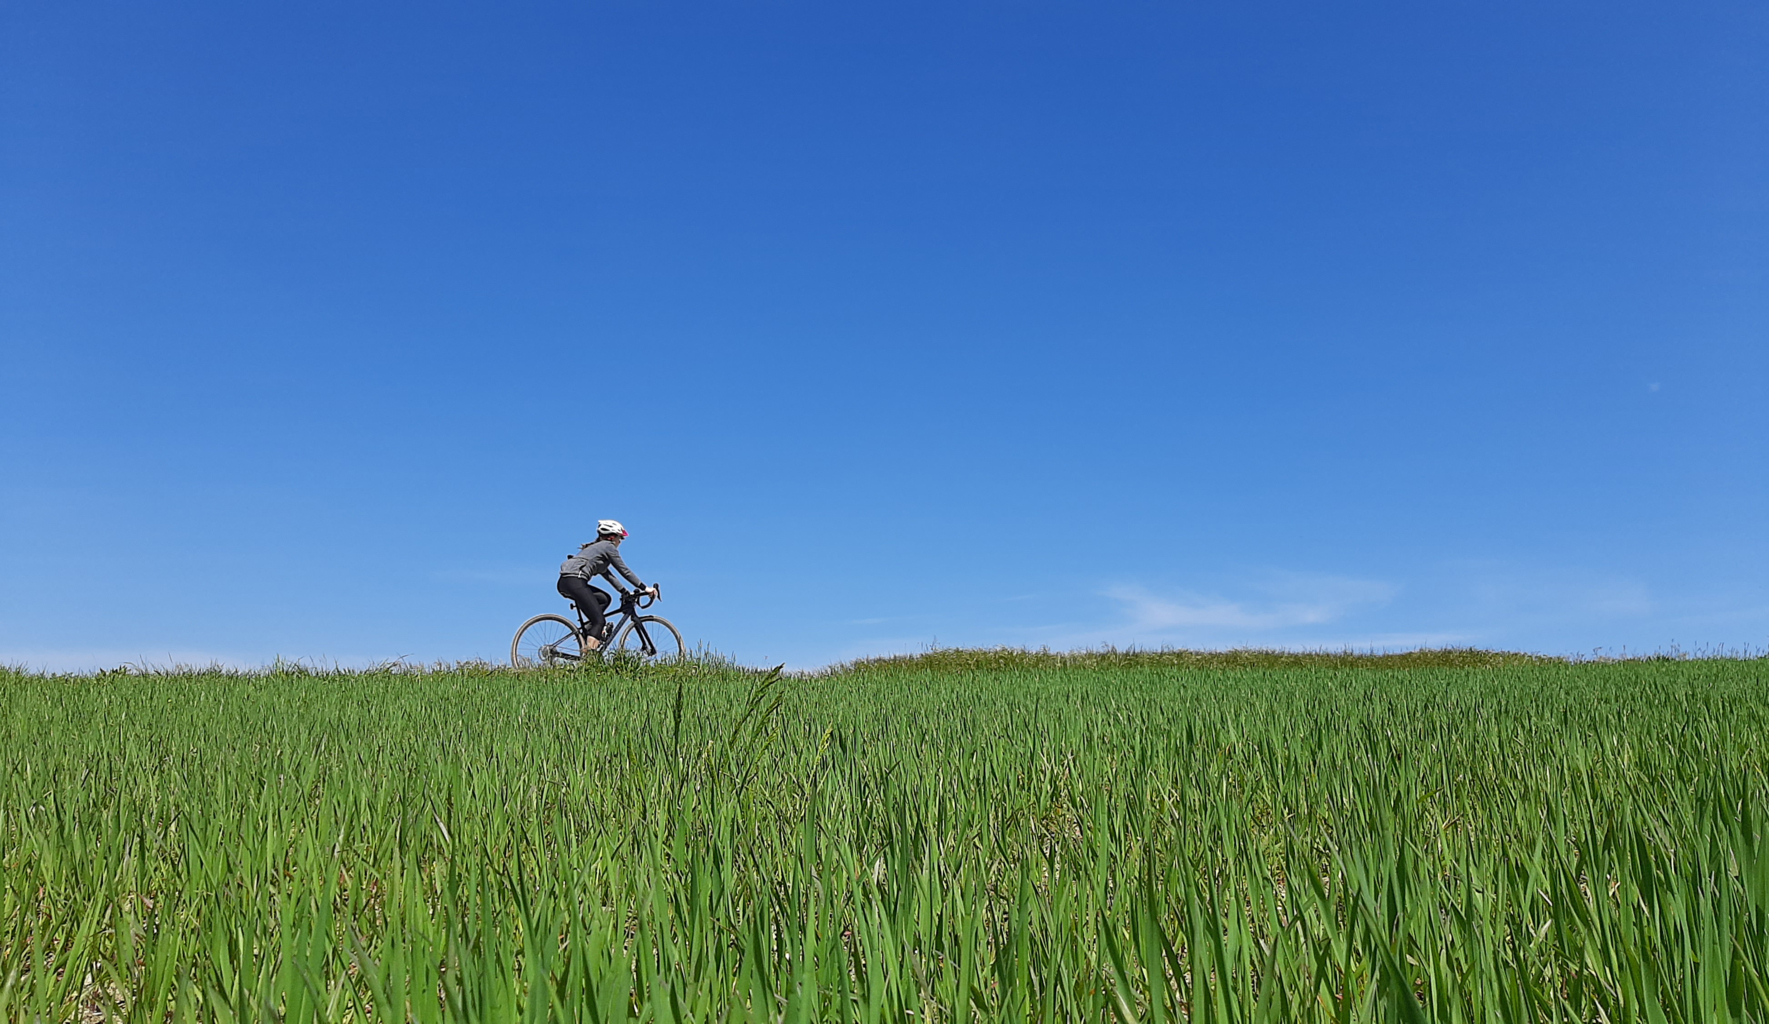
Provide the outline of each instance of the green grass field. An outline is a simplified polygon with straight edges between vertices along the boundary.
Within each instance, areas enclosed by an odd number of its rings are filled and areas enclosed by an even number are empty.
[[[1043,656],[1000,652],[940,652],[795,679],[707,664],[645,670],[109,675],[53,678],[0,672],[1,1020],[449,1020],[1769,1021],[1769,661],[1712,659],[1573,664],[1465,651],[1376,658],[1244,654]]]

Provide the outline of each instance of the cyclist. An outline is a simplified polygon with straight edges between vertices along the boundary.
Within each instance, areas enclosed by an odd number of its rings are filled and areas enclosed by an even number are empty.
[[[585,543],[562,563],[557,589],[560,594],[574,603],[589,621],[590,634],[584,641],[587,651],[601,646],[606,621],[605,610],[612,601],[611,595],[590,582],[598,575],[604,577],[625,596],[627,592],[610,570],[617,571],[640,592],[657,596],[657,586],[644,584],[628,567],[618,552],[619,546],[629,534],[619,521],[599,520],[596,541]]]

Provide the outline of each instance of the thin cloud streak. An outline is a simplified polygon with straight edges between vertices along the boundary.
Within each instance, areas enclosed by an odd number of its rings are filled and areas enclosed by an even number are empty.
[[[1397,585],[1383,581],[1293,573],[1274,573],[1259,578],[1240,588],[1258,596],[1237,598],[1193,592],[1162,596],[1141,585],[1121,584],[1107,588],[1102,595],[1118,603],[1121,621],[1101,629],[1073,631],[1054,626],[1044,641],[1052,646],[1136,645],[1141,646],[1181,645],[1226,646],[1305,643],[1312,646],[1320,642],[1293,633],[1331,624],[1363,610],[1388,603],[1401,590]],[[1374,636],[1396,636],[1372,631]]]
[[[1187,593],[1177,598],[1162,598],[1139,586],[1118,586],[1107,589],[1105,595],[1119,602],[1130,617],[1129,628],[1160,631],[1207,627],[1262,631],[1331,623],[1359,608],[1389,602],[1400,588],[1381,581],[1280,573],[1250,588],[1264,592],[1264,601],[1233,600]]]

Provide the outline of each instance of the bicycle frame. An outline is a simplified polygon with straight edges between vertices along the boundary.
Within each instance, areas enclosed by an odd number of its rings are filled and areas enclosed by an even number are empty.
[[[604,618],[610,625],[606,632],[609,643],[615,639],[629,620],[634,622],[633,628],[639,637],[642,651],[648,658],[658,653],[638,613],[652,604],[655,599],[648,596],[639,599],[633,592],[622,591],[618,609],[615,613],[619,618],[605,612]],[[586,636],[590,635],[587,620],[578,604],[573,601],[572,606],[579,621],[579,632]]]
[[[578,613],[575,626],[569,617],[550,612],[534,616],[522,624],[511,644],[511,665],[518,669],[564,662],[573,663],[588,660],[602,660],[609,649],[615,650],[624,658],[657,659],[667,647],[670,657],[685,656],[687,651],[679,630],[665,618],[644,613],[657,599],[656,587],[634,593],[615,583],[623,595],[617,607],[607,608],[613,614],[604,614],[606,640],[590,635],[582,608],[574,601],[570,604]],[[591,609],[604,607],[599,600]],[[565,630],[564,636],[556,635],[560,628]]]

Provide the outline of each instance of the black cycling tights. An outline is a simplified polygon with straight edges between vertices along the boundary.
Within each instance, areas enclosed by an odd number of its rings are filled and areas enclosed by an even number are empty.
[[[589,620],[591,635],[600,641],[605,622],[605,610],[612,601],[611,595],[578,576],[561,576],[556,589],[560,594],[577,605],[584,617]]]

